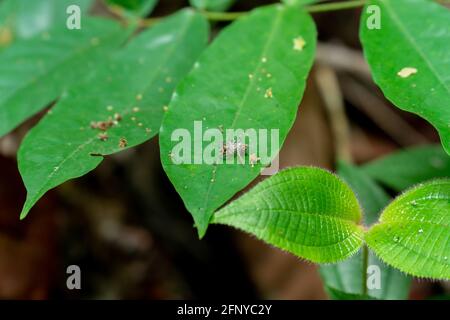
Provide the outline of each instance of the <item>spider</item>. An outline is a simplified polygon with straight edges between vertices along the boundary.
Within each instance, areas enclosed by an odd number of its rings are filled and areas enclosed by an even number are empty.
[[[243,143],[238,139],[233,141],[229,141],[224,144],[223,145],[220,150],[220,154],[225,158],[227,158],[231,157],[235,155],[237,156],[240,163],[244,164],[245,160],[244,158],[246,153],[248,149],[248,145],[244,143]]]

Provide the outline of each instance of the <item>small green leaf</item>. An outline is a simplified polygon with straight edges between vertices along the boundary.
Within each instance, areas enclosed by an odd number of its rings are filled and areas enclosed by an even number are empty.
[[[332,299],[360,299],[370,297],[383,300],[402,299],[407,299],[411,282],[411,279],[397,270],[390,267],[382,262],[369,250],[368,254],[365,257],[361,252],[342,262],[332,265],[324,265],[320,267],[320,273],[329,294]],[[338,174],[350,185],[360,201],[363,209],[365,226],[369,226],[378,221],[379,215],[381,211],[390,201],[389,196],[368,176],[358,168],[344,162],[340,162],[338,168]],[[379,288],[369,288],[367,285],[367,266],[378,267],[380,279]],[[342,297],[342,294],[348,294],[348,297]],[[371,274],[373,277],[378,275]]]
[[[129,13],[139,16],[144,17],[146,16],[153,10],[157,3],[157,0],[107,0],[107,3],[111,5],[115,5],[120,7],[127,11]]]
[[[208,23],[201,15],[189,10],[184,10],[142,33],[124,48],[105,63],[96,67],[97,71],[90,79],[71,89],[41,122],[29,132],[22,144],[18,155],[19,169],[28,192],[26,201],[21,216],[23,218],[39,198],[48,190],[66,181],[83,175],[94,169],[103,159],[102,155],[108,155],[142,143],[157,134],[165,108],[177,83],[189,70],[207,43],[208,33]]]
[[[225,11],[229,9],[236,1],[237,0],[189,0],[190,4],[194,7],[202,10],[215,11]]]
[[[330,263],[344,260],[358,251],[362,244],[363,230],[358,224],[362,218],[359,205],[351,189],[336,176],[322,169],[307,167],[301,167],[285,170],[265,180],[240,198],[217,212],[213,217],[212,222],[232,226],[250,233],[258,238],[305,259],[319,263]]]
[[[39,111],[60,96],[62,92],[84,79],[109,53],[113,49],[117,48],[126,38],[127,33],[116,23],[105,19],[84,18],[82,30],[69,30],[65,28],[54,28],[51,32],[45,33],[28,40],[18,41],[0,53],[0,136],[4,135],[25,120]]]
[[[178,129],[187,130],[195,143],[202,140],[202,136],[197,136],[194,129],[194,121],[200,121],[204,129],[243,130],[278,130],[280,146],[283,142],[296,117],[298,105],[304,92],[307,77],[313,61],[316,43],[316,32],[314,24],[310,16],[299,8],[275,5],[257,9],[232,24],[221,33],[200,58],[194,69],[182,82],[178,87],[162,125],[160,139],[162,164],[171,181],[182,198],[187,208],[193,216],[200,236],[204,235],[213,212],[260,174],[261,165],[242,164],[237,161],[233,164],[175,164],[171,156],[174,148],[180,141],[172,141],[172,134]],[[269,152],[272,159],[278,152],[278,147],[274,146]],[[189,153],[194,160],[196,148],[192,148]],[[295,39],[303,46],[295,47]],[[208,142],[202,141],[204,147]]]
[[[437,279],[450,279],[450,179],[443,179],[420,185],[406,192],[391,203],[383,212],[380,219],[380,223],[372,227],[366,235],[366,241],[369,246],[382,260],[406,273],[419,277],[427,277]]]
[[[67,8],[71,5],[76,5],[80,7],[81,11],[81,23],[83,23],[88,11],[92,4],[93,0],[5,0],[0,3],[0,28],[8,28],[11,32],[14,39],[26,39],[53,28],[66,28],[66,22],[68,17]]]
[[[400,151],[369,163],[361,167],[366,174],[383,184],[399,192],[411,187],[416,184],[432,179],[450,177],[450,156],[446,154],[440,145],[431,145],[429,146],[422,146]]]
[[[444,149],[450,154],[450,93],[450,60],[448,56],[450,49],[450,11],[442,6],[431,1],[421,0],[371,0],[367,5],[361,20],[361,38],[365,55],[371,68],[375,82],[379,85],[386,97],[401,109],[415,113],[429,121],[439,132]],[[377,14],[375,5],[381,9],[380,18],[381,23],[380,28],[371,28],[367,26],[375,27],[373,20]]]

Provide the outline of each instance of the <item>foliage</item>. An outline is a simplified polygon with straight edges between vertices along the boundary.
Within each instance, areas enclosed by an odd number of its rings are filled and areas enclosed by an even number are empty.
[[[450,194],[450,59],[450,11],[431,0],[368,0],[362,12],[360,36],[365,55],[375,82],[395,106],[423,117],[437,129],[443,146],[426,146],[403,151],[358,167],[340,161],[338,171],[341,178],[321,169],[308,167],[291,168],[265,180],[239,199],[223,206],[237,193],[259,176],[265,165],[257,161],[223,165],[212,163],[174,164],[172,151],[177,142],[172,140],[172,133],[182,127],[194,136],[194,121],[202,121],[204,128],[279,130],[279,145],[271,150],[271,160],[276,156],[293,124],[315,56],[317,36],[315,24],[309,13],[360,5],[362,1],[316,4],[311,0],[285,0],[278,4],[256,8],[248,13],[225,13],[235,2],[231,0],[190,0],[193,9],[184,9],[160,20],[143,20],[157,5],[157,0],[107,0],[111,10],[120,9],[122,22],[87,15],[92,0],[3,0],[0,4],[0,137],[5,135],[45,108],[51,107],[23,141],[18,154],[19,169],[27,190],[27,198],[21,214],[22,219],[46,192],[70,179],[85,175],[101,163],[103,157],[136,146],[159,134],[162,166],[193,217],[200,238],[204,236],[210,223],[229,225],[251,233],[263,240],[310,261],[335,264],[320,267],[329,296],[341,299],[398,299],[407,297],[410,279],[395,269],[417,277],[450,279],[449,248]],[[381,292],[368,290],[365,281],[368,264],[379,265],[385,278]],[[70,4],[80,5],[83,27],[79,30],[66,29],[66,7]],[[234,20],[208,45],[209,26],[207,19]],[[391,202],[383,186],[397,192],[407,191]],[[380,15],[380,29],[371,23]]]

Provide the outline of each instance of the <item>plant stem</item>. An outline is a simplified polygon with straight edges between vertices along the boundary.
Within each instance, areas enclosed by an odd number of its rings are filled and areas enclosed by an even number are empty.
[[[362,289],[363,295],[367,295],[368,294],[367,279],[367,272],[369,255],[368,252],[368,248],[366,244],[365,243],[362,247],[363,268],[362,273],[362,278],[363,282],[362,285]]]
[[[359,7],[364,5],[367,0],[355,0],[351,1],[345,1],[333,3],[326,3],[314,5],[310,5],[305,7],[306,11],[311,13],[332,11],[348,9]],[[237,19],[249,13],[247,12],[220,12],[200,11],[208,20],[213,21],[232,21]]]
[[[340,10],[349,9],[360,7],[364,5],[368,1],[364,0],[356,0],[352,1],[347,1],[332,3],[326,3],[314,5],[310,5],[305,7],[307,12],[311,13],[324,12]]]
[[[200,13],[204,15],[208,20],[213,21],[232,21],[237,19],[249,13],[247,12],[214,12],[201,10]]]

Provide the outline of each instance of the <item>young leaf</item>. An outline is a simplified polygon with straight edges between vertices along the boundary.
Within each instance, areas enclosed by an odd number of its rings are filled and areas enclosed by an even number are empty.
[[[194,218],[200,237],[205,234],[212,213],[236,193],[258,176],[261,170],[260,164],[253,165],[240,163],[219,165],[215,164],[175,164],[171,156],[174,147],[179,141],[172,141],[172,135],[176,129],[182,128],[187,130],[196,143],[202,143],[202,136],[196,137],[194,130],[194,121],[202,121],[202,127],[226,130],[240,129],[244,130],[251,129],[279,130],[279,144],[282,144],[295,119],[298,105],[301,100],[305,86],[305,81],[313,61],[316,42],[316,30],[312,20],[308,14],[298,8],[275,5],[257,9],[247,16],[241,18],[223,31],[201,57],[193,71],[181,83],[163,121],[160,138],[162,164],[170,179]],[[278,148],[274,146],[270,151],[273,158],[278,152]],[[302,44],[301,48],[295,46],[296,40]],[[195,147],[188,155],[194,155]],[[203,141],[203,146],[209,144]]]
[[[208,36],[208,23],[202,16],[190,10],[184,10],[142,33],[125,48],[113,56],[111,60],[97,67],[97,72],[88,80],[73,88],[26,137],[20,148],[18,158],[20,171],[28,192],[26,201],[21,215],[22,219],[38,199],[48,190],[70,179],[84,175],[95,168],[103,159],[100,155],[108,155],[139,144],[157,134],[165,108],[177,83],[189,70],[206,45]]]
[[[366,174],[385,185],[399,192],[411,187],[416,184],[429,180],[442,177],[450,177],[450,156],[446,154],[440,145],[425,146],[416,147],[400,151],[369,163],[361,167]]]
[[[399,108],[415,113],[429,121],[439,132],[444,149],[450,154],[450,92],[450,60],[447,55],[450,50],[450,11],[442,6],[431,1],[417,0],[371,0],[366,7],[362,16],[360,33],[365,55],[370,66],[375,82],[379,85],[386,97]],[[376,9],[381,8],[381,13]]]
[[[406,273],[419,277],[425,277],[450,280],[450,179],[443,179],[420,185],[406,192],[391,203],[383,212],[380,219],[380,223],[372,227],[366,235],[366,242],[382,260]]]
[[[343,294],[347,294],[346,299],[365,299],[368,297],[385,300],[398,299],[407,299],[411,282],[411,279],[397,270],[390,267],[382,262],[369,250],[367,254],[359,253],[344,261],[333,265],[324,265],[320,267],[320,273],[328,293],[332,299],[341,299]],[[338,173],[352,188],[358,197],[363,208],[365,225],[369,226],[376,222],[382,209],[389,203],[390,199],[388,195],[368,176],[358,168],[344,162],[340,162],[338,168]],[[379,276],[379,280],[374,278],[375,284],[368,277],[375,277]],[[369,275],[367,269],[370,266],[371,273]]]
[[[68,17],[67,8],[72,5],[77,5],[80,9],[82,25],[93,0],[89,0],[3,0],[0,4],[0,29],[4,28],[8,29],[14,39],[24,39],[32,37],[38,34],[56,27],[61,29],[66,28],[66,22]],[[0,47],[3,45],[0,42]]]
[[[45,33],[32,39],[20,41],[15,43],[0,54],[0,136],[4,135],[23,121],[36,113],[54,100],[67,88],[81,81],[102,61],[109,52],[124,41],[127,33],[114,22],[102,19],[84,18],[82,30],[70,30],[66,28],[54,28],[51,32]]]
[[[301,257],[317,263],[330,263],[344,260],[358,251],[362,243],[363,229],[357,224],[362,219],[359,204],[350,188],[336,176],[322,169],[307,167],[301,167],[285,170],[263,181],[242,197],[220,210],[213,216],[212,223],[229,225],[253,234],[258,238]]]
[[[236,1],[237,0],[189,0],[190,4],[194,7],[202,10],[217,11],[225,11],[231,7]]]
[[[157,4],[157,0],[107,0],[107,2],[111,5],[115,5],[120,7],[124,9],[128,13],[130,13],[134,15],[141,16],[145,17],[146,16],[151,12],[156,5]]]

